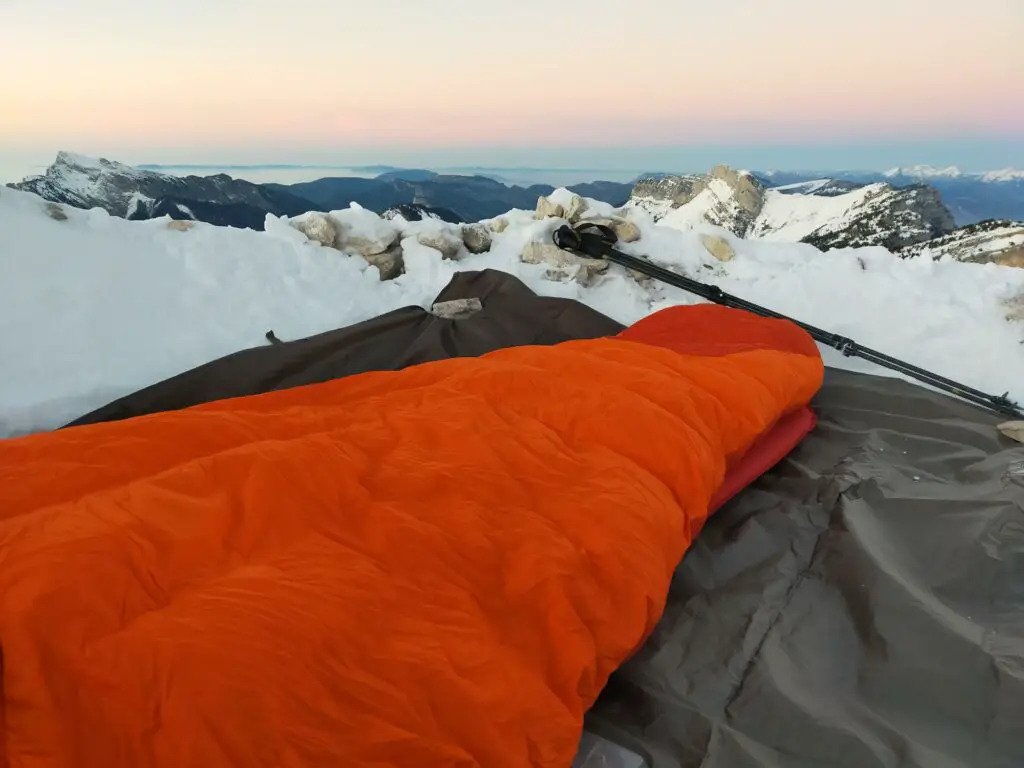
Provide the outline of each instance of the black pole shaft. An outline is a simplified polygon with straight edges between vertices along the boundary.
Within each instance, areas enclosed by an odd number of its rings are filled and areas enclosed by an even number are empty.
[[[591,257],[602,258],[704,298],[713,303],[750,312],[762,316],[786,320],[801,327],[818,342],[837,349],[846,356],[854,356],[904,374],[1000,414],[1024,420],[1024,412],[1004,395],[994,396],[867,347],[861,346],[851,339],[826,331],[724,292],[720,288],[691,279],[641,258],[624,253],[615,248],[600,234],[573,231],[571,236],[579,247],[569,250],[578,250]],[[558,237],[556,232],[555,243],[565,248],[565,240]]]

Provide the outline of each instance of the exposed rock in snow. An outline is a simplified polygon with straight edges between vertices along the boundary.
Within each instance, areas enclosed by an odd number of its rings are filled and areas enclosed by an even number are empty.
[[[597,277],[608,270],[610,264],[602,259],[594,259],[578,256],[561,249],[552,243],[530,242],[524,246],[521,258],[525,264],[545,264],[552,268],[545,272],[545,277],[554,280],[572,279],[584,286],[592,285]]]
[[[491,247],[493,239],[490,232],[487,227],[479,223],[463,225],[461,229],[462,238],[466,248],[471,254],[479,254],[488,251]]]
[[[428,247],[433,248],[441,253],[444,258],[453,259],[458,257],[463,248],[463,242],[457,231],[446,228],[419,233],[416,237],[419,243]]]
[[[1013,222],[1005,220],[989,220],[959,228],[950,233],[927,242],[901,249],[900,256],[923,256],[937,259],[946,257],[961,261],[979,263],[993,263],[1005,266],[1024,267],[1024,222]]]
[[[45,208],[46,213],[53,219],[59,221],[67,220],[67,215],[59,204],[53,203],[48,203]]]
[[[362,255],[369,265],[377,268],[381,281],[394,280],[404,271],[404,252],[400,243],[395,243],[383,252]]]
[[[347,254],[360,256],[369,264],[378,268],[381,280],[389,280],[400,275],[404,267],[402,246],[399,241],[402,232],[393,222],[383,219],[373,212],[354,204],[348,209],[329,213],[310,212],[286,221],[290,226],[304,235],[311,241]]]
[[[701,234],[701,242],[711,255],[721,262],[728,262],[735,258],[735,251],[727,240],[720,236],[708,234]]]
[[[291,223],[296,229],[304,234],[311,240],[317,242],[326,247],[334,247],[337,237],[337,229],[327,214],[312,211]]]
[[[640,239],[641,233],[639,227],[633,222],[627,219],[618,217],[610,217],[596,216],[598,217],[587,218],[586,222],[610,227],[615,233],[619,241],[625,243],[629,243],[634,242]]]
[[[640,230],[636,224],[620,215],[615,215],[619,212],[610,205],[591,200],[587,200],[574,193],[567,193],[567,190],[557,190],[549,197],[540,197],[533,216],[534,220],[543,220],[547,218],[557,218],[564,219],[572,225],[583,221],[610,227],[616,234],[619,241],[629,243],[640,239]]]

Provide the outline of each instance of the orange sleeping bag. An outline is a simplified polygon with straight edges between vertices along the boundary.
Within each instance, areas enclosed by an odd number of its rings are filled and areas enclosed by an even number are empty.
[[[728,465],[783,416],[805,406],[822,382],[823,366],[813,341],[797,326],[711,305],[664,310],[649,341],[613,338],[504,349],[476,359],[454,359],[131,419],[0,441],[0,651],[2,655],[2,763],[13,768],[66,768],[392,766],[569,766],[576,751],[584,715],[613,671],[641,645],[661,615],[673,571],[702,525]]]

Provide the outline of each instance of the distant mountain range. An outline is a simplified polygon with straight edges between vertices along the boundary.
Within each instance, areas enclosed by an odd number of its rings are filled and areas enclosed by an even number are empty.
[[[459,223],[494,217],[514,208],[533,208],[539,196],[550,194],[556,188],[549,185],[520,186],[503,184],[485,176],[446,175],[420,169],[388,169],[373,178],[334,177],[293,184],[258,184],[222,174],[177,176],[102,159],[91,158],[68,152],[59,152],[54,163],[42,174],[8,186],[37,194],[48,200],[81,208],[99,207],[118,217],[144,219],[167,215],[178,220],[193,218],[215,224],[263,230],[266,214],[293,216],[312,210],[346,209],[353,201],[380,214],[403,206],[407,214],[415,211],[434,215]],[[573,192],[617,205],[625,204],[632,188],[632,183],[595,181],[571,186]]]
[[[822,249],[879,244],[896,252],[944,237],[945,251],[968,260],[984,260],[1024,216],[1024,172],[1010,170],[968,175],[954,168],[896,168],[883,172],[737,172],[723,166],[707,174],[650,174],[631,182],[599,181],[570,185],[572,192],[620,207],[628,205],[646,210],[667,225],[685,228],[705,223],[724,227],[742,237],[809,242]],[[443,174],[428,170],[366,165],[360,172],[380,172],[374,177],[330,177],[296,184],[254,183],[223,174],[179,176],[61,151],[45,173],[8,186],[38,194],[46,200],[82,208],[99,207],[126,219],[146,219],[164,216],[262,230],[267,214],[292,217],[312,210],[325,211],[347,208],[353,202],[387,217],[434,218],[458,224],[492,218],[513,209],[533,209],[539,197],[549,195],[555,187],[539,184],[524,186],[504,183],[484,175]],[[983,236],[973,230],[965,233],[962,242],[957,228],[981,223]]]

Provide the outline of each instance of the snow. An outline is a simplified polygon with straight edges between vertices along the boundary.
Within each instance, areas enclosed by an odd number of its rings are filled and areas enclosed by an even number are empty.
[[[827,178],[794,183],[773,187],[772,189],[778,191],[798,191],[805,194],[811,194],[821,189],[831,183],[831,179]]]
[[[856,210],[871,198],[889,189],[886,184],[875,184],[863,187],[844,194],[830,197],[813,195],[788,194],[772,189],[766,190],[763,208],[749,233],[749,237],[773,241],[796,242],[827,225],[831,229],[841,228],[844,221],[849,220]]]
[[[1019,170],[1010,168],[986,172],[981,174],[983,181],[998,183],[1016,181],[1024,181],[1024,170]]]
[[[41,197],[3,188],[0,204],[0,437],[52,429],[114,399],[225,354],[266,343],[264,333],[272,328],[281,339],[294,339],[355,323],[403,306],[428,306],[457,270],[492,268],[511,272],[540,294],[575,298],[626,324],[668,305],[698,301],[691,294],[657,283],[644,287],[616,265],[592,288],[545,278],[546,265],[522,264],[518,258],[526,242],[547,241],[561,219],[534,220],[532,210],[513,210],[502,216],[509,223],[488,253],[449,260],[417,241],[417,235],[452,227],[436,221],[388,222],[359,207],[330,213],[349,227],[348,235],[370,240],[398,232],[405,252],[406,274],[387,282],[361,258],[313,243],[286,220],[268,216],[266,232],[215,227],[200,222],[183,231],[169,227],[170,218],[135,222],[65,206],[66,220],[51,219]],[[1005,302],[1024,294],[1024,270],[927,258],[902,260],[880,248],[820,252],[806,244],[744,240],[709,225],[686,231],[655,224],[649,213],[631,208],[627,214],[641,230],[641,239],[622,248],[721,287],[734,294],[995,394],[1007,391],[1024,400],[1024,323],[1008,322]],[[727,237],[737,253],[732,262],[718,263],[702,246],[699,235],[710,230]],[[854,359],[826,352],[828,364],[886,373]],[[610,209],[592,201],[591,212],[601,216]]]
[[[889,178],[901,176],[923,179],[930,178],[956,178],[963,175],[960,169],[955,166],[951,166],[943,168],[938,168],[928,165],[916,165],[908,167],[898,167],[892,168],[884,172],[884,176]]]

